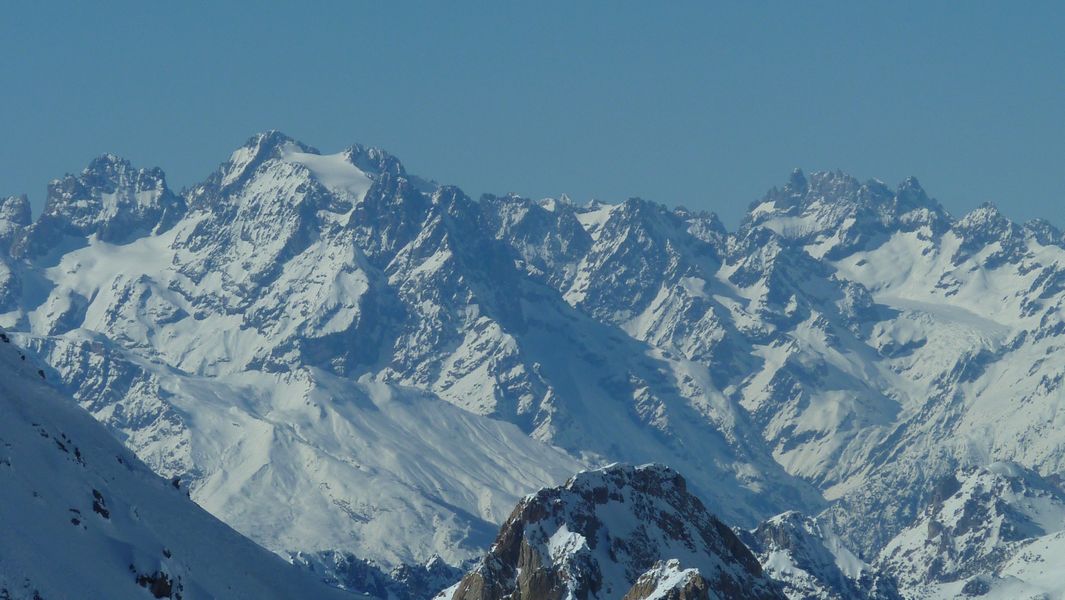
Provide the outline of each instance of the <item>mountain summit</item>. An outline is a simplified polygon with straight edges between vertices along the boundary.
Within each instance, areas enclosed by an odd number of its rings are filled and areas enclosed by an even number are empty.
[[[545,489],[522,500],[504,524],[491,550],[471,573],[441,597],[456,600],[500,600],[506,598],[625,598],[629,600],[678,598],[767,599],[784,597],[762,573],[759,563],[728,528],[705,510],[701,502],[688,492],[685,480],[669,468],[653,465],[638,467],[614,465],[599,470],[580,473],[558,488]]]

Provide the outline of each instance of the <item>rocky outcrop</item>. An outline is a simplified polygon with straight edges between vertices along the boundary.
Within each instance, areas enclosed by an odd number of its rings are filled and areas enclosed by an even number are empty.
[[[895,575],[911,589],[968,581],[974,577],[1001,572],[1038,539],[1046,539],[1065,531],[1065,491],[1058,484],[1014,463],[1000,462],[985,467],[964,469],[943,479],[918,519],[889,543],[879,557],[880,568]]]
[[[78,175],[68,175],[49,184],[47,199],[42,215],[15,244],[13,254],[24,257],[38,257],[73,237],[75,241],[93,235],[101,241],[120,244],[156,232],[167,231],[186,213],[185,200],[168,188],[163,171],[158,168],[134,168],[129,161],[108,153],[95,159]]]
[[[579,474],[560,487],[545,489],[523,500],[504,524],[492,548],[477,567],[461,581],[450,596],[451,600],[481,600],[514,599],[559,600],[572,597],[601,600],[623,598],[692,598],[764,599],[783,597],[772,581],[765,577],[756,559],[728,528],[705,509],[700,501],[688,491],[684,479],[669,468],[653,465],[638,467],[616,465]]]
[[[776,516],[762,523],[754,530],[738,532],[740,538],[757,556],[766,574],[781,583],[787,596],[794,600],[902,600],[897,584],[889,572],[880,571],[851,552],[835,534],[818,520],[793,511]]]
[[[696,569],[681,569],[679,561],[671,560],[669,561],[656,563],[654,567],[640,577],[622,600],[710,600],[720,596],[711,592],[710,583],[706,581]]]

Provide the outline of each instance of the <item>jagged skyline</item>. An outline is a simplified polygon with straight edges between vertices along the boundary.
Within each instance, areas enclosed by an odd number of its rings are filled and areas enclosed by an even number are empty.
[[[577,200],[622,201],[630,196],[717,212],[733,228],[747,205],[792,168],[843,171],[893,182],[915,174],[953,214],[963,214],[985,201],[995,201],[1017,220],[1047,216],[1065,196],[1060,161],[1065,152],[1064,91],[1054,73],[1065,72],[1060,36],[1065,19],[1054,3],[1028,3],[1022,12],[1005,5],[894,4],[881,6],[717,5],[672,2],[668,8],[594,3],[479,8],[454,19],[452,7],[427,3],[390,6],[320,2],[312,12],[299,5],[260,7],[120,3],[103,6],[70,2],[41,7],[30,4],[10,6],[0,29],[12,59],[0,63],[5,140],[0,149],[0,195],[27,193],[39,212],[48,179],[80,168],[92,156],[104,150],[166,168],[176,189],[194,182],[251,132],[276,127],[331,150],[356,140],[400,154],[413,172],[432,173],[472,194],[513,192],[535,198],[567,193]]]

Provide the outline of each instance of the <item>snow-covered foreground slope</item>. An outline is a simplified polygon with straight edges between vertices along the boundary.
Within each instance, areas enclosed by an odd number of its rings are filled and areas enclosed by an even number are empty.
[[[0,340],[0,581],[0,598],[58,600],[82,598],[248,598],[347,598],[351,595],[329,587],[248,540],[192,502],[182,487],[157,476],[87,413],[42,381],[32,360],[25,360],[13,344]]]
[[[437,597],[441,600],[501,600],[505,598],[554,599],[570,598],[639,600],[676,598],[705,599],[768,599],[784,597],[774,583],[763,575],[756,559],[724,524],[705,510],[701,502],[688,491],[685,480],[674,471],[659,465],[632,466],[612,465],[603,469],[579,473],[560,487],[544,489],[522,500],[502,527],[491,550],[463,580]]]

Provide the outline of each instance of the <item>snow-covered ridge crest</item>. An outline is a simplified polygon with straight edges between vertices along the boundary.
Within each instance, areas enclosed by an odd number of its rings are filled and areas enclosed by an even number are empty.
[[[36,257],[70,240],[91,236],[111,243],[124,243],[140,237],[166,231],[184,216],[186,208],[184,199],[170,190],[166,183],[163,171],[158,168],[136,168],[128,161],[112,154],[105,154],[95,159],[78,175],[68,175],[49,184],[46,205],[37,222],[27,226],[11,247],[12,254],[21,257]]]
[[[326,188],[359,196],[364,195],[375,173],[386,173],[392,176],[406,176],[405,170],[397,159],[381,149],[354,144],[335,154],[324,155],[317,149],[296,140],[277,130],[271,130],[253,136],[232,154],[208,179],[203,186],[194,186],[190,193],[194,198],[201,197],[206,189],[214,189],[216,193],[231,190],[244,184],[255,175],[260,166],[269,161],[288,162],[305,166]]]
[[[916,178],[905,179],[894,191],[878,179],[863,183],[841,172],[814,172],[808,178],[798,169],[782,189],[773,188],[761,201],[753,203],[740,231],[764,226],[784,237],[805,244],[816,257],[827,256],[831,257],[862,249],[894,230],[925,230],[927,234],[940,233],[949,227],[950,217],[938,202],[928,197]]]

